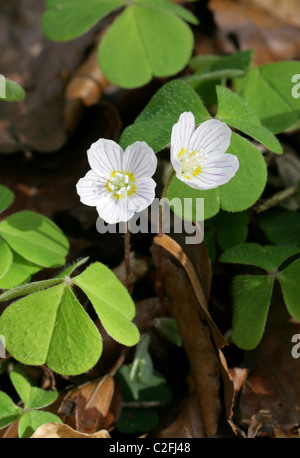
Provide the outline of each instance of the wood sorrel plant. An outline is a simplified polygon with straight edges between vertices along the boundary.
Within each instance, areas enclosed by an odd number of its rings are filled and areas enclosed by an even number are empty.
[[[222,58],[218,56],[197,56],[189,62],[193,74],[183,79],[171,80],[157,92],[132,125],[126,128],[120,139],[120,147],[107,139],[105,143],[112,150],[102,164],[91,163],[92,171],[78,185],[78,191],[84,203],[95,205],[107,220],[128,221],[135,211],[150,204],[154,196],[155,183],[152,178],[156,165],[154,154],[171,145],[171,161],[175,170],[170,172],[163,194],[170,200],[191,198],[190,220],[195,220],[196,199],[203,198],[205,203],[205,219],[216,216],[220,211],[234,213],[242,212],[252,207],[262,194],[267,181],[267,166],[261,151],[246,138],[253,139],[275,154],[282,154],[282,148],[275,135],[293,127],[300,120],[299,102],[291,96],[293,74],[300,74],[300,64],[296,62],[282,62],[251,68],[252,51],[245,51]],[[107,332],[117,341],[128,346],[135,345],[139,340],[139,332],[132,322],[135,312],[134,304],[127,290],[107,267],[97,262],[89,266],[77,276],[73,274],[86,260],[79,261],[52,278],[41,282],[27,283],[32,275],[44,267],[58,267],[64,265],[68,247],[67,240],[60,230],[48,219],[33,212],[21,212],[9,217],[0,223],[0,287],[5,291],[0,296],[2,302],[18,299],[5,309],[0,318],[0,333],[5,337],[7,349],[13,357],[23,363],[36,365],[45,364],[60,374],[74,375],[87,371],[98,361],[102,350],[102,341],[98,330],[75,296],[76,288],[80,288],[88,297]],[[115,84],[127,88],[142,86],[154,77],[171,76],[183,69],[190,59],[193,45],[193,34],[185,21],[195,24],[197,20],[189,11],[167,0],[48,0],[42,23],[47,36],[56,40],[70,40],[84,33],[106,15],[116,10],[120,13],[101,42],[99,49],[99,63],[105,76]],[[135,176],[138,157],[143,154],[131,145],[143,145],[146,175],[144,193],[139,193],[143,185]],[[287,277],[294,276],[294,266],[283,271],[280,278],[285,296],[289,296]],[[12,201],[11,193],[1,186],[0,210],[6,208]],[[221,137],[215,136],[212,151],[205,135],[216,134],[205,129],[214,125],[221,129]],[[109,164],[113,157],[117,160],[128,151],[132,159],[125,168],[123,163]],[[236,325],[241,331],[249,316],[243,312],[238,315]],[[184,206],[172,205],[174,212],[181,217]],[[93,149],[97,152],[104,144],[101,140]],[[243,289],[246,282],[237,280],[238,287]],[[130,241],[127,233],[126,241],[128,258]],[[188,121],[184,130],[179,129],[184,120]],[[179,134],[173,142],[172,129]],[[204,134],[195,141],[196,132]],[[231,89],[224,84],[229,80]],[[194,132],[195,124],[200,126]]]
[[[47,0],[47,10],[42,17],[42,25],[45,35],[51,39],[58,41],[67,41],[76,38],[89,30],[99,21],[114,11],[120,12],[99,45],[98,56],[99,65],[105,77],[120,87],[129,88],[142,86],[151,80],[153,76],[162,77],[170,76],[179,72],[185,67],[191,56],[193,48],[193,34],[186,22],[198,24],[197,18],[188,10],[167,0]]]

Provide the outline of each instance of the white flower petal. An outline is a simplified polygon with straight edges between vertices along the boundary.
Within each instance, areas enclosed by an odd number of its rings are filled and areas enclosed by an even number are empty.
[[[93,143],[87,153],[88,155],[88,160],[91,167],[97,175],[101,176],[106,177],[110,176],[112,172],[119,171],[122,169],[122,161],[123,151],[121,147],[115,142],[111,140],[103,139],[99,139],[97,142]]]
[[[153,201],[155,197],[155,192],[156,182],[152,178],[148,177],[143,177],[142,179],[138,179],[135,184],[136,190],[129,200],[129,209],[135,212],[139,212],[150,206]]]
[[[225,153],[230,145],[231,135],[231,129],[224,123],[216,119],[210,119],[200,124],[191,137],[189,145],[189,150],[194,151],[198,151],[204,150],[205,153],[209,154],[218,154]]]
[[[152,148],[148,146],[145,142],[137,141],[126,148],[123,159],[122,167],[124,172],[132,173],[135,179],[144,176],[150,177],[154,174],[157,167],[157,158]]]
[[[108,193],[105,187],[107,180],[102,177],[99,177],[94,171],[90,170],[85,176],[79,180],[76,186],[77,192],[80,197],[81,202],[89,206],[97,206],[100,198],[104,195]]]
[[[121,222],[125,222],[132,218],[135,212],[129,209],[129,199],[125,198],[121,199],[116,199],[110,195],[108,199],[105,197],[102,199],[97,207],[97,210],[100,217],[109,224],[115,224]]]
[[[187,150],[189,146],[190,139],[195,129],[195,120],[194,116],[192,112],[185,112],[180,115],[178,122],[173,126],[171,136],[171,160],[173,165],[176,171],[176,160],[178,156],[182,149]],[[173,164],[173,159],[175,160],[175,164]]]
[[[212,189],[224,184],[228,182],[236,173],[239,167],[239,162],[237,156],[229,154],[221,154],[214,156],[209,160],[206,163],[202,168],[202,171],[195,177],[191,180],[181,180],[186,182],[190,186],[195,189],[204,190]]]

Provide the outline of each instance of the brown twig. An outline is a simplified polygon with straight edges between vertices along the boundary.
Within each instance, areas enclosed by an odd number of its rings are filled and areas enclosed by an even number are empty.
[[[290,197],[294,196],[297,192],[298,185],[294,185],[279,192],[275,194],[271,197],[262,203],[253,208],[255,209],[256,213],[261,213],[277,205],[281,202]]]

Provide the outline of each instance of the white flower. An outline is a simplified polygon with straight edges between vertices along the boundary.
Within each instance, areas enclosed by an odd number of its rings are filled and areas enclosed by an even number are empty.
[[[190,112],[185,112],[181,114],[178,122],[173,126],[171,138],[171,161],[176,173],[177,178],[189,185],[190,187],[201,190],[206,190],[215,188],[228,182],[235,174],[239,167],[239,163],[238,158],[234,155],[225,153],[230,144],[231,134],[231,129],[224,123],[215,119],[211,119],[204,122],[195,129],[195,120],[194,115]]]
[[[155,196],[155,189],[156,185],[155,181],[151,178],[155,171],[157,166],[157,159],[155,154],[152,149],[144,142],[138,141],[127,147],[125,153],[118,144],[111,140],[100,139],[92,145],[88,151],[88,160],[92,170],[88,171],[84,178],[80,179],[77,184],[77,191],[80,197],[81,202],[87,205],[96,207],[100,217],[108,223],[113,224],[127,221],[132,218],[135,212],[140,212],[149,206],[152,202]]]

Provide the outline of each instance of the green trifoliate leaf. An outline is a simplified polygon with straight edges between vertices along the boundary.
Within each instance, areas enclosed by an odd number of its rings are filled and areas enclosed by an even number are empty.
[[[193,47],[193,35],[189,26],[177,16],[161,8],[144,7],[139,4],[130,4],[116,20],[106,34],[100,44],[98,58],[100,67],[107,79],[119,86],[126,88],[139,87],[149,82],[153,76],[162,77],[170,76],[177,73],[183,69],[190,59]]]
[[[299,281],[300,275],[300,259],[298,259],[293,262],[287,267],[281,271],[278,277],[282,290],[284,299],[288,310],[291,315],[298,321],[300,321],[300,303],[299,305],[300,287]]]
[[[233,285],[233,295],[234,301],[232,341],[239,347],[246,350],[250,350],[256,347],[261,340],[264,330],[272,293],[274,281],[272,277],[261,275],[263,276],[239,276],[234,278]]]
[[[0,278],[0,288],[6,290],[17,287],[17,286],[21,285],[30,281],[32,275],[40,271],[42,267],[25,260],[22,256],[19,255],[15,252],[13,252],[13,260],[11,265],[8,271],[4,276]]]
[[[15,197],[12,191],[6,187],[2,185],[0,185],[0,213],[2,213],[5,209],[9,207],[14,200],[14,196]]]
[[[32,410],[33,411],[26,412],[21,418],[19,422],[18,428],[19,438],[30,438],[37,429],[42,425],[48,423],[58,423],[63,424],[62,420],[56,415],[49,412],[47,412]]]
[[[216,227],[216,233],[218,242],[221,248],[225,250],[233,246],[243,243],[247,239],[249,219],[245,212],[238,213],[234,213],[220,212],[216,217],[214,223]]]
[[[190,67],[196,72],[200,74],[205,72],[212,73],[216,71],[225,70],[240,70],[245,74],[250,68],[251,62],[253,55],[253,51],[242,51],[232,54],[228,56],[222,57],[218,55],[198,55],[192,58],[190,62]]]
[[[14,404],[14,403],[10,397],[4,392],[0,391],[0,429],[5,427],[16,421],[20,416],[22,413],[22,409]]]
[[[237,94],[222,86],[217,86],[218,106],[218,111],[216,117],[230,126],[239,130],[255,139],[264,145],[272,151],[279,154],[283,152],[282,148],[279,142],[272,132],[267,129],[262,125],[260,120],[253,109]]]
[[[8,271],[11,265],[13,260],[13,256],[12,252],[9,247],[4,240],[0,238],[0,280]]]
[[[47,364],[53,371],[67,375],[73,375],[80,374],[88,370],[96,364],[102,352],[102,343],[100,335],[96,327],[79,303],[68,285],[63,284],[31,294],[15,302],[5,309],[0,318],[0,334],[4,334],[7,349],[15,359],[25,364],[36,365]]]
[[[214,261],[216,253],[216,241],[223,251],[224,250],[236,245],[242,244],[246,240],[248,233],[248,229],[249,219],[246,212],[234,213],[230,213],[221,211],[213,218],[205,222],[205,241],[211,260]]]
[[[277,270],[284,261],[300,251],[300,248],[288,246],[281,247],[271,246],[264,246],[254,243],[247,243],[235,246],[234,246],[225,251],[220,258],[220,262],[246,264],[259,267],[269,272],[273,272]]]
[[[47,406],[51,404],[57,399],[58,395],[57,391],[48,391],[32,386],[28,379],[28,378],[21,368],[17,366],[10,374],[10,378],[19,396],[22,400],[26,408],[38,409]]]
[[[0,233],[7,243],[20,255],[29,261],[44,267],[55,267],[65,264],[65,258],[68,252],[69,246],[68,242],[62,231],[51,221],[43,215],[30,211],[21,211],[9,217],[0,223]]]
[[[78,261],[74,263],[65,269],[60,273],[57,276],[56,274],[56,278],[63,278],[71,276],[74,271],[79,267],[86,263],[89,259],[88,257],[81,259]]]
[[[61,283],[65,280],[58,278],[53,278],[55,279],[44,280],[21,285],[4,292],[0,296],[0,302],[7,301],[19,297],[31,294]]]
[[[121,137],[120,144],[124,148],[138,140],[143,140],[157,152],[164,148],[170,143],[172,127],[178,120],[181,114],[185,111],[191,111],[195,117],[196,123],[200,123],[210,119],[210,115],[207,111],[196,93],[185,83],[179,80],[175,80],[166,84],[153,96],[151,100],[141,113],[135,120],[134,124],[125,129]]]
[[[45,34],[50,39],[58,41],[67,41],[77,37],[86,32],[109,13],[122,6],[126,5],[126,0],[71,0],[47,0],[46,4],[47,9],[42,18],[42,27]]]
[[[139,340],[140,336],[137,327],[130,321],[134,318],[135,312],[135,307],[131,297],[125,287],[111,271],[111,270],[101,263],[95,263],[90,266],[81,274],[74,279],[73,283],[82,289],[89,298],[105,329],[114,339],[124,345],[131,346],[136,344]]]
[[[279,133],[284,131],[294,125],[300,117],[300,110],[299,99],[293,97],[293,84],[292,79],[295,74],[300,74],[300,62],[292,61],[286,62],[278,62],[260,66],[254,68],[250,71],[245,79],[239,81],[237,85],[239,92],[248,103],[255,111],[261,120],[263,125],[275,133]]]
[[[260,226],[269,240],[273,243],[279,245],[300,245],[300,214],[294,211],[287,210],[282,208],[274,208],[276,209],[271,209],[259,215],[257,219]]]
[[[199,22],[195,15],[185,8],[178,4],[174,4],[171,0],[135,0],[134,3],[138,4],[147,8],[152,7],[173,13],[180,17],[184,20],[193,24],[197,25]]]

